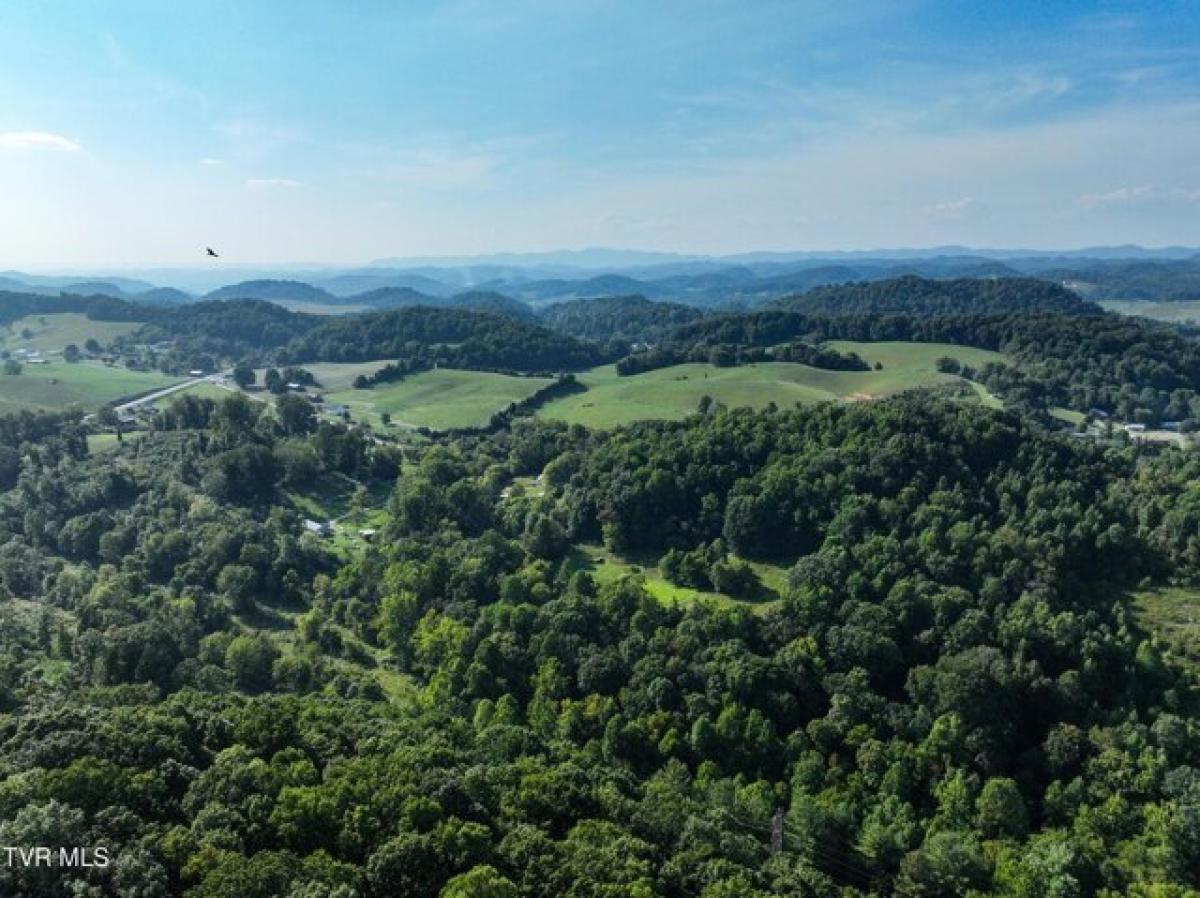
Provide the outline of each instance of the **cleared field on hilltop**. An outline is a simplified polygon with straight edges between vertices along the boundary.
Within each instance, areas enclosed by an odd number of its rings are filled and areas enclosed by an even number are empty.
[[[1134,593],[1133,598],[1139,623],[1159,637],[1177,657],[1196,667],[1200,667],[1200,590],[1174,587],[1164,587]]]
[[[327,404],[346,404],[354,418],[381,428],[381,413],[389,413],[396,425],[416,427],[423,426],[439,429],[483,425],[496,412],[528,396],[552,381],[548,378],[518,377],[486,372],[440,369],[412,375],[396,382],[376,386],[366,390],[328,388],[332,379],[328,371],[322,377],[322,370],[332,366],[307,366],[327,388],[324,393]],[[386,363],[373,363],[376,370]]]
[[[722,369],[708,364],[684,364],[626,377],[617,376],[614,366],[604,366],[576,376],[589,391],[554,400],[538,411],[541,416],[604,429],[644,419],[679,419],[695,411],[703,395],[733,407],[747,406],[761,409],[772,402],[782,407],[831,400],[862,400],[882,397],[913,388],[963,382],[957,377],[940,373],[935,368],[936,359],[949,354],[971,365],[1004,358],[999,354],[946,344],[857,343],[841,342],[829,344],[843,351],[854,351],[871,363],[882,362],[883,370],[862,372],[832,371],[795,363],[771,362]]]
[[[646,590],[652,597],[665,604],[701,602],[725,603],[765,608],[780,598],[786,587],[788,572],[785,566],[756,562],[747,562],[760,577],[761,587],[760,593],[752,598],[736,598],[717,592],[697,589],[672,583],[662,576],[658,568],[658,558],[647,555],[634,558],[620,556],[598,545],[585,544],[573,547],[569,560],[572,569],[587,571],[599,585],[613,582],[627,575],[637,575],[643,577]]]
[[[131,333],[142,325],[136,322],[95,321],[80,313],[59,313],[54,314],[26,316],[13,322],[11,326],[0,328],[0,346],[11,350],[25,348],[45,353],[59,352],[66,346],[73,343],[81,349],[89,338],[95,338],[101,345],[106,345],[116,338]],[[24,331],[29,331],[31,335],[28,339],[21,336]]]
[[[913,371],[936,372],[936,361],[943,357],[952,357],[964,364],[979,367],[989,362],[1004,362],[1004,354],[988,350],[947,343],[920,343],[896,341],[870,342],[844,341],[829,341],[826,345],[841,352],[855,353],[871,364],[880,363],[885,371]]]
[[[354,381],[358,376],[369,376],[390,364],[393,360],[384,359],[357,363],[304,363],[296,366],[312,373],[319,385],[313,389],[323,393],[343,391],[351,388]],[[267,368],[256,369],[256,382],[259,387],[263,385]]]
[[[1126,315],[1139,316],[1178,324],[1200,322],[1200,299],[1195,300],[1167,301],[1162,302],[1130,300],[1101,300],[1098,304],[1106,310]]]
[[[138,372],[119,367],[110,367],[95,363],[82,362],[78,363],[54,362],[41,365],[24,365],[20,375],[0,375],[0,414],[27,409],[57,410],[77,405],[91,412],[108,402],[162,388],[178,382],[178,378],[155,372]]]

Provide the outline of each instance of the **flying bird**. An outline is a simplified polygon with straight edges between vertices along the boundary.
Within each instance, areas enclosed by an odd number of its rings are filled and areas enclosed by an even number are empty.
[[[209,257],[219,258],[219,254],[214,251],[211,247],[206,247],[206,252]]]

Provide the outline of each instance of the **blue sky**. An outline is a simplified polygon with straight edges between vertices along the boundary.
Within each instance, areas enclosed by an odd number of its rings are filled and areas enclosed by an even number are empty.
[[[713,253],[766,249],[829,249],[939,245],[1066,247],[1103,243],[1200,244],[1200,7],[1199,3],[857,2],[519,0],[428,2],[72,2],[9,0],[0,6],[0,267],[189,265],[208,243],[236,262],[359,262],[381,257],[607,246]]]

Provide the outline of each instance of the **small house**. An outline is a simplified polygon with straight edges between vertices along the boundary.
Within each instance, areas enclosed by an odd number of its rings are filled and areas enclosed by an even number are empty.
[[[304,519],[303,526],[305,531],[321,537],[326,537],[332,534],[332,527],[329,522],[324,522],[311,519]]]
[[[1134,434],[1145,433],[1147,425],[1139,423],[1129,423],[1124,425],[1124,429],[1127,433]]]

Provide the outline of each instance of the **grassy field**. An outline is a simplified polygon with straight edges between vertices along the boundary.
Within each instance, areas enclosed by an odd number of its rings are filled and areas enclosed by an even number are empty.
[[[1168,646],[1175,655],[1195,666],[1200,666],[1200,590],[1168,587],[1137,592],[1133,596],[1139,622],[1147,629],[1154,633]]]
[[[589,391],[555,400],[542,408],[539,415],[604,429],[644,419],[679,419],[695,411],[701,398],[707,395],[731,407],[746,406],[762,408],[772,401],[781,406],[832,400],[862,400],[886,396],[912,388],[959,382],[959,378],[937,372],[934,361],[946,354],[973,365],[1002,358],[1001,354],[945,344],[867,343],[840,342],[829,344],[843,351],[855,351],[870,363],[881,362],[883,370],[862,372],[831,371],[794,363],[775,362],[721,369],[707,364],[686,364],[621,378],[612,366],[604,366],[577,376]]]
[[[29,316],[16,320],[10,327],[0,329],[0,346],[9,349],[25,348],[45,353],[58,352],[68,345],[73,343],[82,349],[87,339],[93,338],[105,346],[117,337],[127,335],[142,325],[136,322],[120,322],[94,321],[79,313],[61,313],[41,316]],[[27,339],[20,336],[26,329],[33,335]]]
[[[114,451],[121,446],[116,433],[107,432],[103,433],[88,434],[87,439],[88,450],[90,454],[99,454]]]
[[[1006,358],[1000,353],[961,345],[941,343],[918,343],[895,341],[874,342],[830,341],[826,345],[841,352],[855,353],[871,364],[880,363],[885,371],[901,371],[936,372],[935,363],[941,357],[952,357],[964,364],[979,367],[989,362],[1003,362]]]
[[[762,608],[779,599],[787,581],[787,569],[780,566],[754,562],[749,562],[761,579],[763,586],[762,594],[751,600],[736,599],[722,594],[673,584],[662,577],[657,567],[658,559],[649,557],[620,557],[598,545],[584,545],[573,548],[570,560],[575,569],[588,571],[599,585],[615,581],[627,575],[639,575],[643,577],[646,591],[657,600],[666,604],[705,602],[744,604]]]
[[[1200,322],[1200,299],[1194,300],[1168,301],[1163,302],[1128,300],[1102,300],[1098,304],[1108,311],[1126,315],[1139,316],[1174,323],[1193,323]]]
[[[297,366],[312,373],[319,385],[316,389],[321,392],[336,392],[351,389],[354,380],[361,375],[370,376],[389,364],[392,360],[384,359],[358,363],[313,363]],[[256,369],[256,384],[261,387],[264,382],[266,368]]]
[[[26,409],[61,409],[76,405],[88,410],[94,410],[107,402],[165,387],[177,382],[177,378],[157,373],[131,371],[121,367],[109,367],[96,363],[81,362],[74,364],[54,362],[46,365],[25,365],[20,375],[0,375],[0,414]]]
[[[491,415],[512,403],[523,399],[552,381],[546,378],[519,377],[483,372],[439,369],[414,375],[397,382],[380,385],[367,390],[343,389],[335,392],[331,387],[324,393],[327,403],[348,405],[354,418],[381,428],[380,414],[388,412],[398,426],[425,426],[438,429],[486,424]],[[323,378],[321,370],[330,366],[312,366],[310,370],[328,387],[329,372]]]

